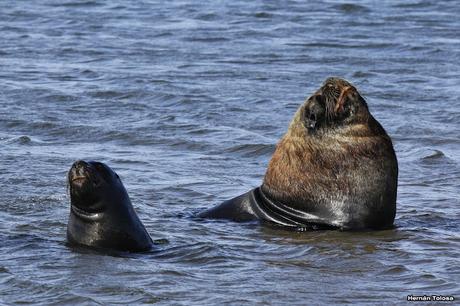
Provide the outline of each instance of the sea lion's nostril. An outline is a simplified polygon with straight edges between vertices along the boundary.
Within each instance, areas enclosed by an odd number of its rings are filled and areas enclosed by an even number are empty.
[[[82,160],[77,160],[79,161],[74,162],[69,172],[69,179],[71,179],[73,177],[82,177],[87,176],[87,175],[89,172],[89,164],[86,162]]]
[[[88,165],[85,161],[81,160],[77,160],[76,163],[75,161],[72,168],[76,169],[80,169],[84,168]]]
[[[84,166],[77,168],[77,173],[79,176],[83,176],[86,172],[86,170]]]
[[[85,167],[89,164],[88,163],[82,160],[79,160],[78,163],[80,167]]]

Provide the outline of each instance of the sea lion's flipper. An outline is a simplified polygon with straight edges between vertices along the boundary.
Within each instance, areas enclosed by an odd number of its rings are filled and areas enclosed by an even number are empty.
[[[204,218],[223,219],[227,219],[241,222],[259,220],[258,216],[253,211],[251,202],[253,197],[253,190],[248,192],[234,198],[226,201],[212,208],[206,210],[198,214],[198,217]]]
[[[327,228],[334,227],[329,225],[327,221],[314,214],[297,211],[285,205],[270,200],[262,191],[260,186],[244,194],[224,202],[223,203],[198,214],[198,217],[204,218],[225,219],[242,222],[258,220],[264,222],[292,228]]]

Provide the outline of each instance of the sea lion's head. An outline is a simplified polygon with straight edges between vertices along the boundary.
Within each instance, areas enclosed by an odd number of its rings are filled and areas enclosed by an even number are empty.
[[[118,196],[125,196],[126,191],[118,175],[109,167],[103,163],[94,161],[87,162],[82,160],[77,160],[72,166],[68,173],[68,181],[71,203],[74,208],[89,215],[94,214],[101,213],[108,209],[108,205],[115,202],[107,198]]]
[[[310,134],[332,128],[363,122],[368,119],[369,113],[367,104],[353,85],[340,78],[332,77],[325,80],[322,86],[311,96],[307,99],[300,109],[299,119]]]
[[[67,231],[67,239],[70,244],[80,245],[99,248],[126,251],[143,251],[151,248],[152,241],[133,208],[127,192],[116,172],[103,163],[94,161],[87,162],[80,160],[74,163],[68,173],[68,183],[70,196],[71,208]]]

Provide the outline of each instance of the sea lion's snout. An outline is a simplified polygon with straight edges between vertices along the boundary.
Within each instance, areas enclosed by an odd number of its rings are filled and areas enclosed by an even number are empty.
[[[77,187],[81,187],[85,182],[87,182],[91,175],[91,165],[83,160],[79,160],[74,163],[69,171],[68,176],[69,185]]]
[[[89,164],[86,162],[82,160],[77,160],[72,166],[69,173],[69,177],[70,181],[74,181],[83,179],[87,177],[89,170]]]
[[[70,169],[68,173],[68,179],[71,190],[74,190],[83,188],[87,185],[92,185],[92,187],[97,187],[100,183],[100,179],[96,172],[97,172],[91,162],[87,162],[82,160],[77,160],[79,161],[74,162]]]
[[[85,211],[95,211],[100,210],[99,207],[93,207],[98,200],[98,192],[101,188],[103,181],[99,172],[92,162],[87,162],[83,160],[79,160],[73,163],[68,173],[69,192],[71,200],[71,204]]]

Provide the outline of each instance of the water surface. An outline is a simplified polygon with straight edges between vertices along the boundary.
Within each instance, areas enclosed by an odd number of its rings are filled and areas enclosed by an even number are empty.
[[[0,5],[0,304],[31,303],[46,305],[81,304],[180,304],[184,305],[237,304],[403,304],[407,295],[439,294],[460,297],[459,233],[460,147],[460,5],[455,1],[359,1],[360,5],[341,1],[211,1],[199,4],[189,0],[170,2],[69,0],[63,1],[3,1]],[[190,215],[259,185],[275,146],[300,103],[320,86],[325,78],[333,75],[347,78],[361,91],[375,117],[380,121],[394,141],[400,169],[396,229],[373,232],[320,231],[296,233],[249,224],[193,219]],[[117,257],[69,248],[64,241],[69,208],[65,177],[68,169],[77,158],[104,161],[119,173],[142,220],[154,239],[167,239],[170,243],[157,246],[156,252]]]

